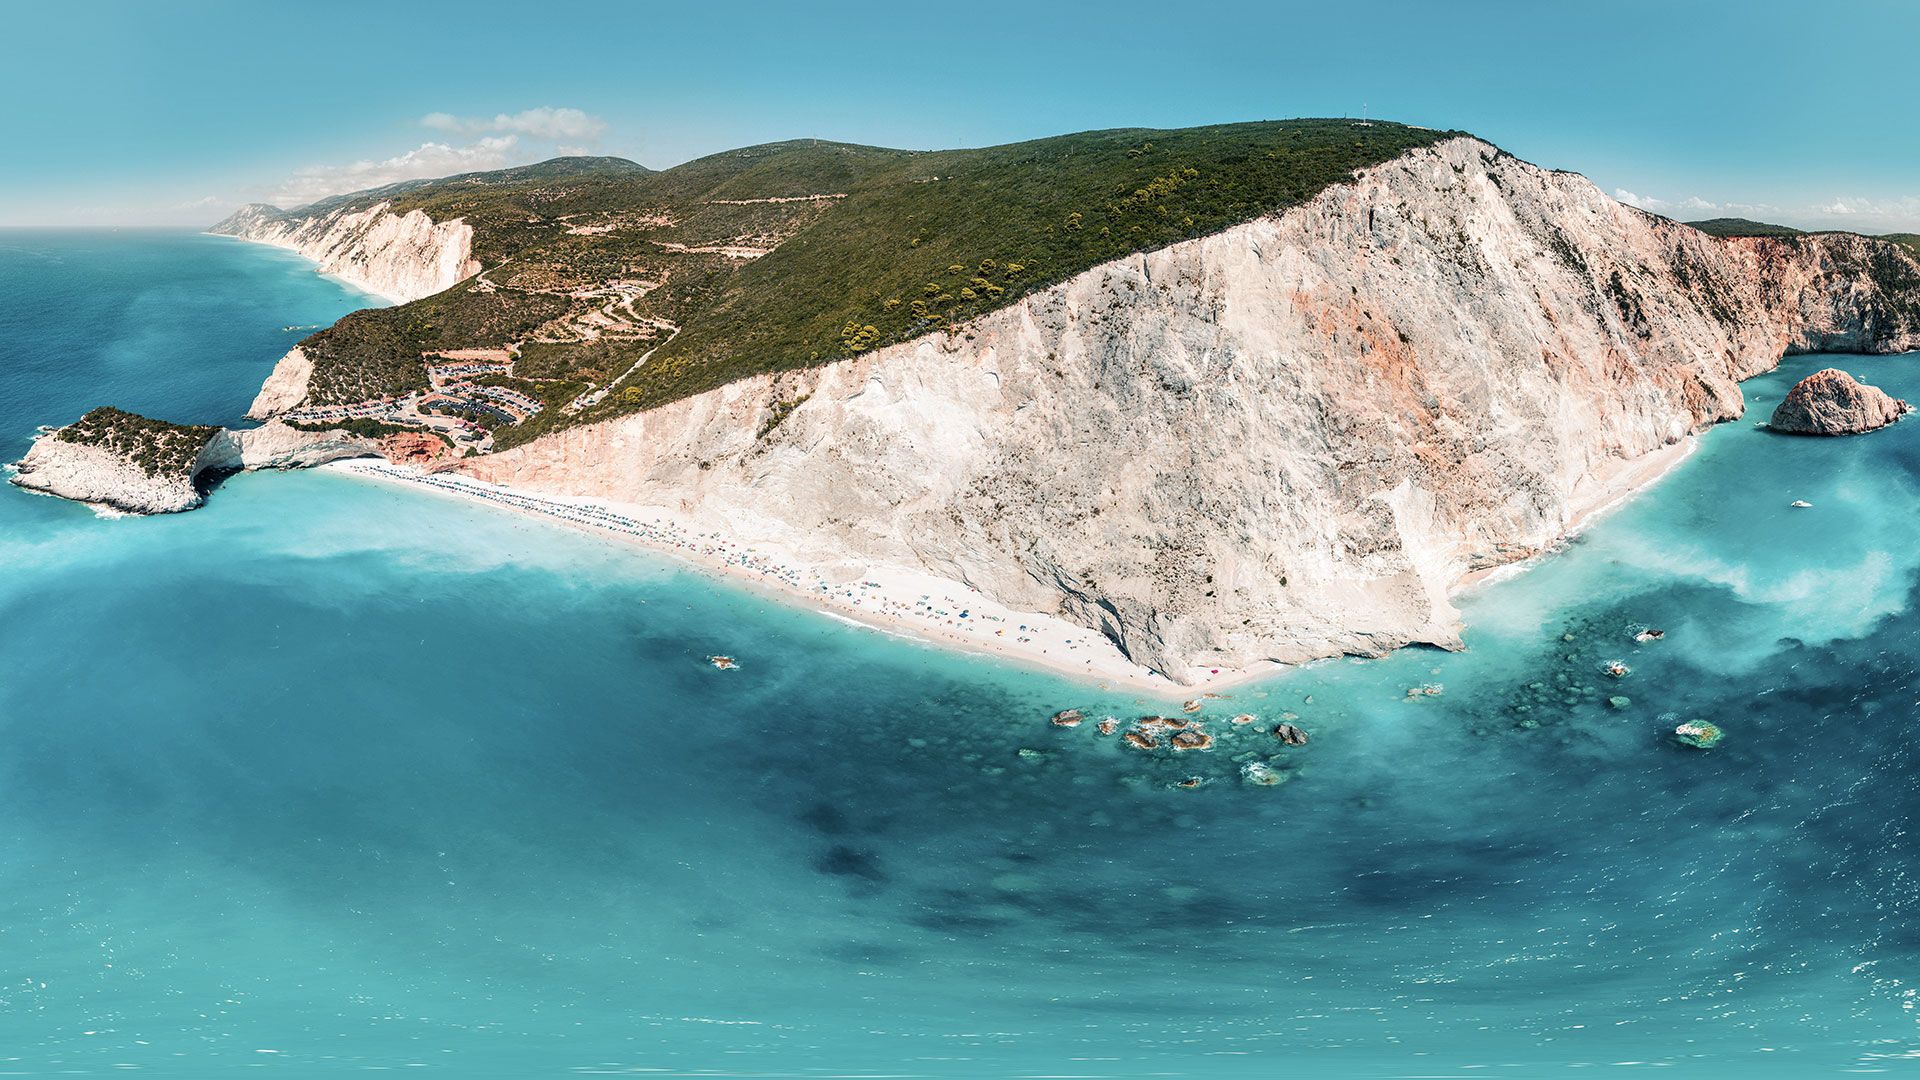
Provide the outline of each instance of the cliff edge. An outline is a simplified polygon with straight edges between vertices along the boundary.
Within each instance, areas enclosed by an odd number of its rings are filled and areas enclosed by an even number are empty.
[[[390,212],[391,202],[382,201],[366,207],[343,206],[313,215],[260,204],[246,206],[207,231],[292,250],[318,264],[318,269],[400,305],[443,291],[480,270],[480,264],[472,257],[473,229],[461,219],[437,222],[418,209],[399,215]]]

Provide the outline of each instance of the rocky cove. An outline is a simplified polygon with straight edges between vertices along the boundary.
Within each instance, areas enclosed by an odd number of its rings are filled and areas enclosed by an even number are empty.
[[[1040,613],[1102,634],[1131,662],[1176,681],[1342,654],[1376,655],[1412,642],[1456,647],[1461,621],[1450,595],[1467,576],[1550,549],[1588,512],[1650,476],[1643,463],[1745,409],[1738,382],[1802,351],[1896,352],[1920,346],[1913,258],[1885,242],[1843,234],[1723,239],[1617,204],[1580,176],[1535,168],[1472,138],[1454,138],[1366,170],[1303,205],[1199,239],[1107,263],[964,326],[802,372],[751,378],[643,413],[560,431],[521,447],[457,464],[467,476],[527,491],[653,509],[748,547],[771,546],[860,578],[898,570],[945,579],[1015,611]],[[244,232],[378,281],[424,287],[470,270],[457,224],[339,212],[319,219],[264,219]],[[95,456],[40,440],[14,482],[122,508],[187,509],[177,484],[157,494]],[[281,426],[249,460],[244,432],[214,455],[252,468],[371,451]],[[300,359],[289,353],[255,406],[270,416],[304,396]]]

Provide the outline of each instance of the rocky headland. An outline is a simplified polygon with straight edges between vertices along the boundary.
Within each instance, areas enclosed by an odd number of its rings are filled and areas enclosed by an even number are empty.
[[[1772,430],[1792,434],[1834,436],[1864,433],[1893,424],[1911,410],[1912,406],[1904,400],[1896,399],[1876,387],[1858,382],[1847,372],[1829,367],[1808,376],[1796,384],[1776,408],[1768,424]]]
[[[93,410],[71,425],[42,432],[22,460],[14,464],[10,483],[25,489],[78,501],[103,511],[141,515],[179,512],[199,507],[206,499],[206,481],[213,475],[242,470],[304,468],[343,458],[379,456],[378,443],[343,431],[304,431],[276,422],[244,430],[170,423],[107,407]]]

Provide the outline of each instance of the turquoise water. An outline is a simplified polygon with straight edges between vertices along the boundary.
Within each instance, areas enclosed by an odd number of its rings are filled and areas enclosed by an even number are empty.
[[[1282,787],[1239,784],[1235,754],[1281,754],[1271,737],[1215,723],[1220,750],[1161,761],[1043,718],[1067,704],[1131,717],[1134,699],[888,638],[716,584],[669,561],[457,501],[332,474],[236,477],[191,515],[100,521],[81,507],[0,489],[0,1074],[327,1075],[411,1066],[450,1076],[1535,1076],[1579,1069],[1767,1077],[1912,1069],[1920,911],[1915,740],[1920,422],[1851,441],[1790,441],[1735,423],[1716,429],[1678,472],[1533,571],[1469,598],[1469,651],[1321,665],[1238,692],[1220,711],[1298,712],[1313,744],[1284,754]],[[0,233],[0,455],[18,457],[37,423],[62,422],[101,400],[184,419],[233,420],[296,331],[365,302],[272,250],[183,234]],[[1841,360],[1893,392],[1920,398],[1920,357]],[[1799,358],[1748,387],[1761,418],[1795,377],[1829,358]],[[1730,732],[1711,753],[1674,747],[1662,733],[1695,716]],[[743,658],[737,673],[699,662],[716,650]],[[1630,640],[1643,623],[1669,631],[1658,644]],[[1618,683],[1599,673],[1615,657],[1634,669]]]

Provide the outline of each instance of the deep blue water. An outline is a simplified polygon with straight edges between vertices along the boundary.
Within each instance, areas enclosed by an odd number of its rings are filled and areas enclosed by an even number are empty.
[[[461,1078],[633,1073],[768,1076],[1536,1076],[1583,1068],[1754,1077],[1913,1069],[1920,907],[1914,709],[1920,695],[1919,421],[1856,440],[1790,440],[1753,429],[1795,377],[1827,361],[1920,399],[1920,358],[1800,358],[1748,386],[1754,415],[1715,430],[1675,474],[1532,571],[1469,598],[1469,651],[1321,665],[1244,690],[1215,709],[1260,713],[1252,730],[1213,724],[1220,749],[1161,761],[1043,719],[1066,704],[1131,717],[1147,705],[1055,679],[901,642],[710,582],[670,561],[468,504],[328,473],[237,477],[191,515],[101,521],[79,506],[0,489],[0,1074],[326,1075],[410,1066]],[[232,421],[297,331],[367,302],[271,249],[175,233],[0,232],[0,457],[17,458],[35,428],[106,402],[189,420]],[[1662,736],[1690,716],[1726,727],[1725,745],[1700,753]],[[1280,757],[1284,786],[1242,785],[1235,756]],[[1295,711],[1313,744],[1284,753],[1262,730]],[[698,658],[719,650],[742,657],[742,671],[717,673]],[[1643,623],[1669,630],[1655,645],[1630,640]],[[1634,668],[1618,683],[1599,673],[1615,657]]]

